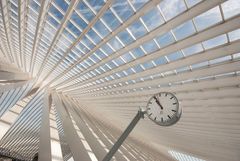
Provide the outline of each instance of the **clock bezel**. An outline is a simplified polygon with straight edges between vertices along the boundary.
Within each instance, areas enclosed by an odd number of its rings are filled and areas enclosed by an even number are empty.
[[[161,126],[170,126],[176,124],[179,120],[182,114],[182,110],[179,104],[179,102],[177,98],[173,93],[169,92],[161,92],[154,94],[149,100],[146,107],[146,113],[149,119],[155,123]],[[163,94],[167,94],[165,93],[172,95],[175,99],[177,102],[176,101],[177,105],[176,112],[174,115],[174,117],[167,121],[162,121],[164,122],[154,120],[154,119],[150,117],[148,111],[149,105],[152,100],[152,98],[153,100],[155,96],[159,96],[161,93],[161,95]]]

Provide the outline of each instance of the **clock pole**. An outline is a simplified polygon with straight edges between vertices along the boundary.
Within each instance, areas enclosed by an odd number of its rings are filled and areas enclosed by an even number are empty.
[[[110,161],[113,156],[125,140],[141,118],[144,118],[144,113],[145,115],[146,111],[143,111],[140,109],[134,118],[128,126],[123,133],[119,138],[116,143],[115,143],[111,149],[107,154],[102,161]]]

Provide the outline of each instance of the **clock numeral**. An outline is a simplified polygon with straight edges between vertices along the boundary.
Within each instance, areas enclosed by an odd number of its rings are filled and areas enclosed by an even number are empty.
[[[175,98],[173,97],[169,98],[171,99]]]
[[[173,103],[173,105],[176,105],[178,103]]]
[[[168,115],[167,115],[170,120],[172,118]]]
[[[156,117],[154,119],[156,122]]]
[[[151,116],[153,114],[151,113],[148,115]]]
[[[163,122],[163,118],[161,118],[161,122]]]
[[[176,110],[172,110],[170,111],[176,112]]]

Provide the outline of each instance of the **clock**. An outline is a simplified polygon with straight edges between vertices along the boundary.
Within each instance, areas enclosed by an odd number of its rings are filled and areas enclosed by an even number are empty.
[[[182,111],[181,110],[177,97],[173,94],[169,92],[161,92],[157,94],[154,94],[150,99],[147,104],[146,113],[148,115],[149,119],[156,123],[157,124],[163,126],[169,126],[174,124],[180,119]]]

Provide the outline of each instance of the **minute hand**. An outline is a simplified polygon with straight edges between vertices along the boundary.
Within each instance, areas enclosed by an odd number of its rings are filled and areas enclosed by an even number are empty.
[[[155,97],[154,98],[156,102],[160,107],[162,110],[163,108],[163,107],[160,103],[158,99]]]

